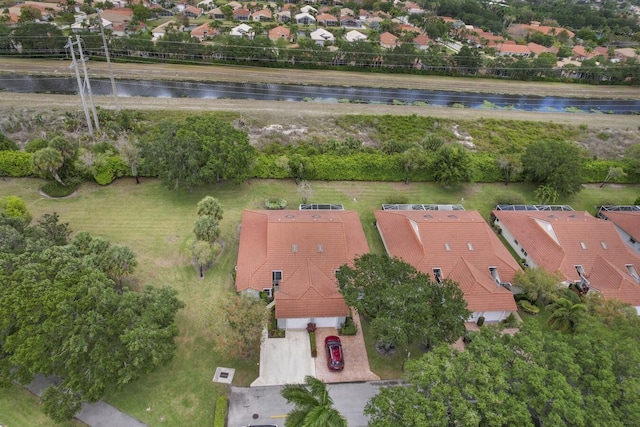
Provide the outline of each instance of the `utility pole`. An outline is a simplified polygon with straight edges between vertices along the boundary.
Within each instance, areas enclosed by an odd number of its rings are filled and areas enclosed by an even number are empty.
[[[117,87],[114,78],[112,70],[109,51],[104,31],[101,14],[101,10],[98,10],[98,14],[99,26],[103,42],[105,53],[109,74],[110,79],[112,87],[112,93],[114,98],[115,106],[116,110],[119,110]]]
[[[99,122],[92,94],[92,92],[85,59],[84,58],[83,50],[81,44],[81,39],[79,35],[76,35],[78,49],[80,58],[83,68],[86,86],[93,115],[95,123],[96,130],[100,130]]]
[[[72,65],[69,67],[74,69],[76,75],[78,87],[78,91],[80,95],[90,135],[93,136],[94,134],[93,126],[90,114],[86,103],[84,85],[79,73],[78,64],[76,60],[75,51],[75,47],[76,43],[72,41],[72,37],[70,35],[68,38],[68,43],[65,47],[70,49],[72,60]]]

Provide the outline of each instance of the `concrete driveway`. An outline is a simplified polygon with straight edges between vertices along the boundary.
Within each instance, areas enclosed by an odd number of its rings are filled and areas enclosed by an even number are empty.
[[[260,351],[260,375],[250,386],[255,387],[299,383],[303,383],[306,375],[316,376],[316,371],[314,360],[311,356],[308,334],[306,330],[287,330],[285,338],[267,338],[265,329]]]

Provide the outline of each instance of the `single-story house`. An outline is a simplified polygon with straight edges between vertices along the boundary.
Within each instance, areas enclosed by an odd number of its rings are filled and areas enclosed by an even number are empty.
[[[190,33],[192,37],[196,38],[202,42],[206,40],[219,34],[219,30],[214,28],[210,28],[209,23],[205,23],[193,29]]]
[[[311,321],[319,327],[339,327],[349,315],[349,310],[340,292],[335,274],[339,267],[345,264],[353,265],[355,257],[370,252],[357,211],[305,210],[244,210],[242,216],[239,250],[235,284],[237,291],[253,293],[266,292],[273,296],[275,303],[275,314],[279,329],[303,329]]]
[[[458,283],[469,308],[473,313],[469,321],[476,321],[482,315],[487,322],[499,322],[518,310],[513,295],[506,287],[521,268],[488,224],[477,211],[451,210],[375,210],[376,225],[388,255],[400,258],[420,271],[431,275],[435,282],[448,278]]]
[[[344,35],[344,39],[349,42],[362,41],[367,40],[367,36],[363,34],[356,30],[351,30]]]
[[[326,13],[323,13],[316,16],[316,18],[317,22],[321,25],[328,26],[337,26],[338,22],[338,18],[330,14]]]
[[[250,19],[251,13],[249,9],[244,8],[241,8],[233,10],[233,20],[238,21],[247,21]]]
[[[282,39],[291,42],[292,40],[291,33],[289,28],[284,26],[278,26],[268,31],[268,36],[271,41],[274,41]]]
[[[266,9],[261,9],[251,14],[251,20],[255,22],[264,22],[271,21],[273,18],[272,13],[270,10]]]
[[[224,12],[218,7],[213,9],[208,12],[208,16],[212,19],[219,20],[225,20],[226,16]]]
[[[389,32],[385,32],[380,35],[380,46],[383,48],[388,49],[392,49],[400,45],[400,39],[396,36]]]
[[[564,279],[564,285],[574,284],[581,293],[600,292],[605,299],[617,299],[635,307],[640,315],[640,256],[627,245],[621,238],[612,222],[594,217],[587,212],[548,210],[504,210],[500,208],[493,211],[494,225],[498,228],[505,239],[530,267],[540,267],[550,272],[559,272]]]
[[[295,22],[300,25],[308,25],[312,24],[316,22],[315,18],[310,14],[306,12],[302,12],[295,15],[294,18]]]
[[[241,37],[248,37],[249,39],[253,39],[255,35],[253,28],[246,24],[241,24],[231,29],[229,34],[230,36]]]
[[[323,46],[331,43],[335,41],[334,35],[330,32],[322,28],[319,28],[314,31],[310,33],[310,38],[318,44],[318,45]]]

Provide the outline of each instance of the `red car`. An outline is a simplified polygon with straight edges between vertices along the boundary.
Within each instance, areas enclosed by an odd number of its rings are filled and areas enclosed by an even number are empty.
[[[340,338],[336,336],[328,336],[325,340],[325,345],[327,353],[328,365],[329,369],[338,371],[344,369],[344,361],[341,343]]]

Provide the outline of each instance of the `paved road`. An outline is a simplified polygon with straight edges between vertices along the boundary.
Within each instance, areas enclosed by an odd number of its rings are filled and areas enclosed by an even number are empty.
[[[228,427],[239,427],[251,424],[274,424],[282,427],[287,414],[292,408],[280,395],[281,386],[269,386],[248,388],[238,387],[231,387],[231,393],[229,397]],[[363,413],[366,404],[378,391],[381,386],[398,384],[396,381],[378,381],[374,382],[330,384],[327,386],[334,403],[334,407],[347,418],[349,427],[367,427],[368,419]]]
[[[120,411],[114,407],[102,401],[92,403],[85,403],[82,408],[74,417],[91,427],[147,427],[145,424],[130,416]],[[40,396],[45,389],[52,384],[52,381],[42,376],[36,376],[32,382],[25,387],[36,395]]]

